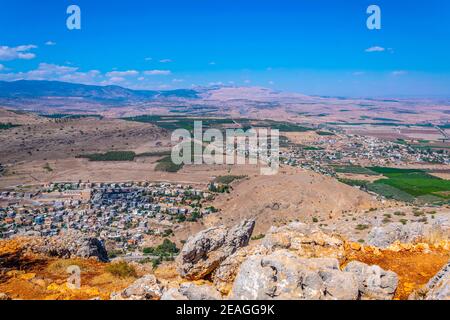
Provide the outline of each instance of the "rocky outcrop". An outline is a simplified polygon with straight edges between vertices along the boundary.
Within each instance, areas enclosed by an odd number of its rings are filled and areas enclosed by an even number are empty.
[[[176,288],[170,288],[163,293],[160,300],[189,300],[187,297],[180,293],[178,289]]]
[[[263,246],[255,246],[251,247],[245,247],[240,249],[236,252],[225,259],[220,265],[212,274],[211,278],[216,288],[223,294],[227,295],[230,291],[235,278],[240,266],[249,256],[258,255],[266,255],[270,253],[269,249]]]
[[[427,300],[450,300],[450,260],[428,283],[423,289],[411,295],[410,299]]]
[[[162,295],[162,290],[157,280],[154,275],[147,275],[135,281],[132,285],[125,289],[120,292],[111,294],[111,300],[159,300]]]
[[[190,280],[197,280],[202,279],[215,270],[226,258],[234,253],[239,248],[247,245],[249,241],[254,228],[255,220],[244,220],[240,224],[229,229],[224,226],[215,227],[207,229],[188,239],[177,259],[179,273],[183,277]]]
[[[76,252],[75,254],[77,257],[86,258],[96,257],[99,261],[103,262],[107,262],[109,260],[107,251],[104,246],[103,242],[96,238],[85,238],[87,239],[83,239],[79,248]]]
[[[290,224],[282,227],[272,227],[264,239],[262,245],[271,250],[280,249],[288,249],[293,252],[302,257],[332,257],[339,258],[343,257],[345,253],[344,242],[339,236],[331,235],[325,233],[317,227],[298,222],[294,222]]]
[[[208,285],[197,285],[193,283],[183,283],[180,287],[179,292],[190,300],[221,300],[222,298],[221,294],[212,286]]]
[[[392,223],[385,226],[375,227],[369,232],[367,239],[367,244],[381,248],[385,248],[397,241],[404,243],[415,243],[424,240],[437,240],[448,239],[450,235],[450,228],[447,221],[441,218],[433,222],[433,224],[429,225],[423,223],[415,222],[404,225],[400,223]]]
[[[10,296],[4,293],[0,293],[0,301],[12,300],[10,299],[12,298],[8,297]]]
[[[358,299],[358,281],[352,273],[339,271],[339,260],[332,258],[301,258],[286,250],[281,249],[267,256],[251,256],[241,265],[231,292],[230,298],[240,300],[258,300],[279,299],[314,300],[325,299],[332,300],[336,299],[353,300]]]
[[[88,237],[82,233],[77,231],[68,231],[57,236],[51,237],[45,237],[31,238],[27,241],[24,241],[24,249],[39,254],[43,254],[47,256],[62,258],[72,258],[76,257],[83,258],[94,258],[102,262],[108,262],[108,253],[102,241],[96,238]]]
[[[220,267],[213,276],[222,275],[219,282],[213,277],[216,286],[219,285],[219,290],[224,287],[223,274],[230,275],[230,271],[224,272],[230,269],[238,267],[230,295],[230,299],[247,300],[286,299],[313,300],[323,300],[392,299],[398,286],[398,276],[393,272],[384,270],[376,265],[370,266],[360,262],[351,262],[341,271],[338,258],[330,257],[312,258],[299,256],[296,251],[281,249],[276,249],[269,254],[253,249],[254,255],[244,258],[240,255],[244,248],[224,261],[229,261],[229,265]],[[240,267],[235,265],[242,260]],[[318,251],[307,251],[310,253]]]
[[[361,262],[353,261],[348,264],[345,268],[344,271],[352,273],[356,276],[359,286],[360,297],[364,300],[390,300],[393,298],[398,285],[398,275],[391,271],[386,271],[376,265],[370,266]]]

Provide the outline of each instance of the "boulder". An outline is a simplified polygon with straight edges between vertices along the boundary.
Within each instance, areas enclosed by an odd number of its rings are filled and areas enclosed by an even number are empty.
[[[147,275],[135,281],[132,285],[120,292],[111,294],[111,300],[159,300],[162,295],[162,291],[158,282],[154,275]]]
[[[12,300],[10,299],[12,298],[8,297],[10,296],[4,293],[0,293],[0,301]]]
[[[61,233],[60,235],[51,237],[34,237],[29,239],[24,245],[24,249],[31,252],[48,256],[66,259],[78,257],[83,258],[94,258],[102,262],[108,262],[108,253],[103,243],[100,239],[89,237],[79,231],[71,230]]]
[[[315,226],[305,224],[298,222],[294,222],[290,224],[282,227],[272,227],[264,239],[262,243],[265,247],[271,250],[282,249],[288,249],[291,251],[295,251],[300,257],[332,257],[339,258],[343,257],[345,253],[344,242],[340,237],[327,234]]]
[[[391,223],[387,225],[373,228],[369,233],[366,242],[370,245],[382,248],[386,248],[395,242],[398,241],[402,243],[416,243],[423,240],[427,241],[438,241],[444,239],[448,239],[450,234],[450,228],[446,219],[442,217],[437,219],[431,224],[426,224],[418,222],[415,222],[404,225],[400,223]]]
[[[102,241],[98,239],[94,238],[88,238],[84,240],[83,241],[80,247],[76,252],[76,256],[83,258],[89,258],[94,257],[98,259],[99,261],[104,262],[108,262],[109,258],[108,259],[108,254],[106,250]]]
[[[160,300],[178,300],[176,301],[184,300],[188,300],[188,298],[182,294],[181,294],[177,288],[173,288],[166,290],[162,295]]]
[[[428,283],[425,288],[420,291],[424,293],[422,294],[416,293],[413,298],[419,299],[432,300],[450,300],[450,260],[447,265],[442,268]]]
[[[221,300],[222,298],[221,294],[211,285],[197,285],[193,283],[183,283],[180,287],[179,292],[189,300],[198,300],[196,301],[205,300]]]
[[[300,258],[291,252],[283,250],[277,250],[268,256],[254,255],[244,261],[239,270],[232,288],[230,298],[240,300],[264,300],[277,299],[300,300],[339,299],[358,299],[358,283],[356,278],[353,274],[340,271],[338,260],[333,258]]]
[[[238,248],[246,246],[249,241],[255,225],[255,220],[244,220],[239,224],[229,229],[224,226],[215,227],[207,229],[188,239],[177,259],[178,269],[181,276],[190,280],[197,280],[202,279],[215,270],[226,258],[234,253]]]
[[[240,249],[233,254],[226,258],[220,265],[212,274],[211,278],[215,286],[222,294],[227,295],[230,291],[240,266],[249,256],[258,255],[265,255],[269,253],[269,251],[266,247],[258,245],[260,246],[252,246],[244,247]]]
[[[360,296],[364,300],[392,300],[398,285],[398,278],[397,274],[391,271],[387,271],[376,265],[370,266],[361,262],[356,261],[352,261],[345,267],[344,271],[354,274],[357,278]]]

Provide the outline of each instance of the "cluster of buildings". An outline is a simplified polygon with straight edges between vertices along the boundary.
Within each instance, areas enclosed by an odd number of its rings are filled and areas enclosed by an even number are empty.
[[[310,143],[308,146],[292,146],[288,149],[282,152],[280,156],[282,164],[301,167],[307,169],[323,174],[331,176],[336,175],[331,165],[385,166],[415,164],[422,163],[447,165],[450,164],[450,153],[445,150],[426,148],[419,148],[402,143],[383,140],[372,137],[352,135],[340,135],[325,137]]]
[[[7,238],[19,235],[30,236],[50,236],[57,235],[62,229],[73,229],[103,239],[109,243],[109,248],[125,251],[130,247],[137,246],[143,240],[145,235],[163,235],[182,221],[193,221],[216,210],[212,207],[206,207],[205,202],[212,199],[212,193],[194,188],[187,185],[175,185],[167,183],[58,183],[44,186],[37,191],[28,193],[20,192],[0,192],[0,201],[9,204],[0,206],[0,237]]]

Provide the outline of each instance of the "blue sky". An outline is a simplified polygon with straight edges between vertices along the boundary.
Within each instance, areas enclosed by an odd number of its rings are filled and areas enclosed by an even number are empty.
[[[15,0],[0,4],[0,80],[31,79],[61,80],[94,84],[115,84],[133,88],[168,89],[217,84],[242,86],[260,86],[309,94],[349,96],[450,96],[450,2],[446,0],[409,1],[405,0],[150,0],[107,0],[63,0],[47,1]],[[382,29],[373,31],[366,28],[366,8],[372,4],[380,5],[382,12]],[[66,28],[66,8],[72,4],[80,5],[82,15],[82,29],[71,31]]]

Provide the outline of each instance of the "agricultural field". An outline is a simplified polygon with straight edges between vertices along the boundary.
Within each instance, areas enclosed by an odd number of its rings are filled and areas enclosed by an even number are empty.
[[[370,172],[384,176],[384,178],[375,181],[371,183],[367,181],[346,179],[340,179],[341,182],[354,186],[358,186],[369,191],[379,194],[387,198],[407,202],[430,203],[444,203],[450,201],[450,181],[433,176],[423,170],[415,169],[403,169],[380,167],[371,167],[367,168],[349,167],[348,169],[340,168],[341,171],[349,172],[349,171],[361,173],[366,170],[368,170],[365,174],[371,174]]]

